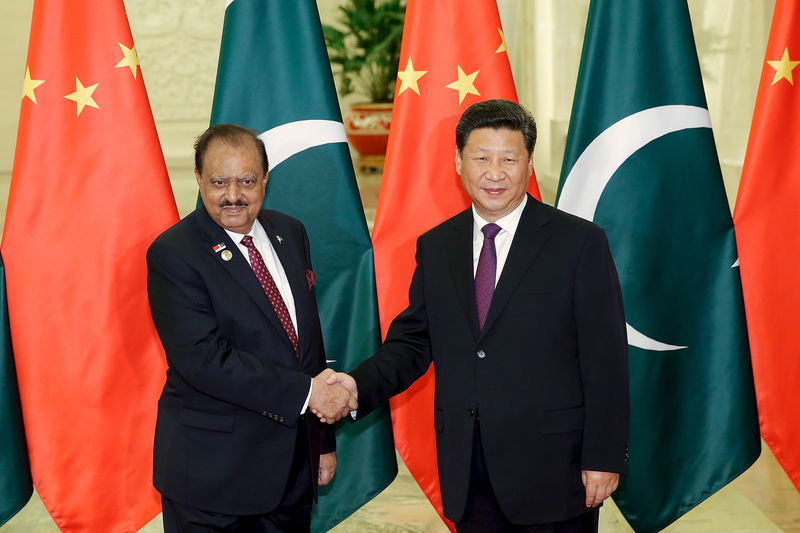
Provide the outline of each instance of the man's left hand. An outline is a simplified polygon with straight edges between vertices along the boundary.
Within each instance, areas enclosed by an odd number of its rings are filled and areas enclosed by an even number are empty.
[[[319,469],[318,474],[318,485],[322,486],[328,484],[334,476],[336,469],[336,456],[335,452],[320,455]]]
[[[619,473],[584,470],[582,472],[582,481],[585,487],[586,493],[586,507],[597,507],[616,490],[619,480]]]

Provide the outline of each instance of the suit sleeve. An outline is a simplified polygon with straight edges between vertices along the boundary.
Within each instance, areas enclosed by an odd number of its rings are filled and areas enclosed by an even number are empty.
[[[425,304],[424,278],[421,245],[419,239],[417,243],[416,264],[409,291],[409,305],[391,323],[384,343],[376,354],[362,362],[351,374],[356,381],[358,388],[358,419],[362,418],[391,397],[402,392],[426,372],[431,363],[429,328]]]
[[[166,246],[159,246],[158,241],[148,251],[148,293],[153,320],[166,352],[170,370],[178,373],[190,386],[209,396],[256,412],[288,426],[295,426],[310,386],[310,377],[301,372],[270,363],[267,359],[235,348],[219,333],[216,316],[203,281],[193,267]]]
[[[308,414],[307,419],[313,424],[318,424],[321,437],[321,446],[320,453],[324,454],[336,451],[335,427],[331,425],[321,423],[315,416]],[[311,260],[310,245],[305,228],[303,226],[302,230],[305,254],[305,263],[313,273],[313,268]],[[320,372],[327,367],[324,345],[320,339],[321,347],[318,358],[318,368]],[[321,332],[321,324],[319,324],[319,314],[315,307],[314,319],[317,321]]]
[[[574,300],[579,359],[584,396],[585,414],[581,469],[623,473],[626,467],[629,396],[626,326],[621,291],[617,273],[604,232],[598,228],[584,242],[576,270],[574,289]]]

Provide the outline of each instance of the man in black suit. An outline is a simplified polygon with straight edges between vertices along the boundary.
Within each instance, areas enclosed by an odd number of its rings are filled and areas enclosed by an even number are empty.
[[[311,507],[317,485],[329,482],[335,471],[334,433],[314,416],[305,417],[307,407],[328,414],[331,421],[340,418],[356,405],[349,392],[340,385],[326,385],[325,355],[313,286],[315,281],[305,229],[299,221],[276,211],[261,210],[268,176],[268,162],[263,142],[247,129],[225,123],[208,129],[195,142],[195,172],[203,205],[158,237],[148,251],[148,290],[153,318],[168,360],[167,380],[159,402],[155,440],[154,483],[162,495],[165,532],[248,531],[258,532],[309,531]]]
[[[506,100],[491,100],[468,107],[457,125],[455,165],[473,205],[418,238],[415,270],[409,292],[409,305],[392,323],[382,348],[350,373],[355,382],[340,373],[327,380],[358,388],[358,419],[389,398],[405,389],[435,363],[434,423],[436,432],[439,475],[445,516],[456,523],[459,532],[558,532],[597,531],[598,507],[615,489],[626,462],[628,395],[626,330],[619,282],[605,234],[598,226],[547,206],[525,194],[533,168],[532,154],[536,135],[534,120],[522,106]]]

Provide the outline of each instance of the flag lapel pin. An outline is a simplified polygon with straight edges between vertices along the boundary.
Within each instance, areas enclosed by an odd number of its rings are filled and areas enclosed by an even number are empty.
[[[218,253],[227,248],[226,244],[221,242],[212,247],[213,251]]]

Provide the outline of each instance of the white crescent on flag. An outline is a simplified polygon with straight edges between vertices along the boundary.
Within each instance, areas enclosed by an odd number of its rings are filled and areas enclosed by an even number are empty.
[[[698,106],[678,105],[667,105],[650,108],[631,114],[608,127],[589,144],[572,167],[563,186],[557,207],[562,210],[593,221],[599,199],[611,178],[620,166],[638,150],[654,140],[672,132],[694,128],[711,128],[710,116],[707,109]],[[630,324],[626,324],[629,344],[639,348],[655,351],[679,350],[688,347],[664,343],[651,338],[636,330]]]
[[[265,144],[268,156],[270,170],[274,170],[279,164],[294,155],[309,148],[332,143],[347,143],[346,133],[342,122],[327,120],[302,120],[279,125],[258,135]]]

